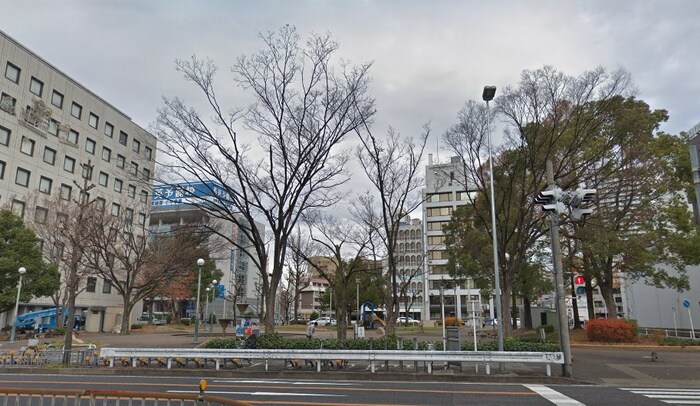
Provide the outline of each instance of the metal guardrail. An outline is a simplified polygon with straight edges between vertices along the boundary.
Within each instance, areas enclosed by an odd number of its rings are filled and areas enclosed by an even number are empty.
[[[118,404],[122,401],[129,405],[136,404],[143,405],[150,404],[161,405],[234,406],[252,406],[248,403],[221,397],[202,394],[182,393],[146,392],[136,391],[57,389],[13,388],[0,388],[0,405],[9,406],[38,405],[67,406],[71,405],[78,406],[87,405],[91,406],[110,405]]]
[[[118,365],[134,367],[147,366],[154,362],[169,369],[174,365],[187,366],[192,362],[201,367],[211,361],[218,370],[229,361],[235,364],[241,360],[263,360],[267,372],[270,360],[282,360],[286,362],[295,360],[312,362],[320,373],[322,363],[340,361],[362,361],[369,362],[372,374],[376,371],[376,362],[401,361],[425,362],[429,373],[432,373],[432,362],[467,362],[486,364],[486,375],[490,374],[490,365],[494,363],[537,363],[545,365],[547,376],[551,376],[551,364],[564,364],[563,352],[521,352],[459,351],[363,350],[316,350],[262,349],[153,349],[131,348],[101,348],[100,358],[111,367]]]
[[[64,363],[64,356],[68,359],[70,364],[74,366],[96,366],[100,364],[99,351],[93,347],[74,350],[66,350],[50,348],[51,349],[23,349],[0,352],[0,366],[38,366]]]

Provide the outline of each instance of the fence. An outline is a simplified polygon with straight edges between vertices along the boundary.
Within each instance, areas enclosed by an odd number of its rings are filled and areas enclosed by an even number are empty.
[[[96,366],[100,363],[99,356],[99,351],[94,348],[83,348],[75,350],[49,349],[36,349],[32,348],[0,352],[0,366],[37,366],[53,364],[69,363],[74,366]]]
[[[248,403],[221,397],[202,394],[172,393],[130,391],[108,390],[41,389],[25,388],[0,388],[0,406],[23,406],[27,405],[38,406],[85,406],[118,405],[122,402],[127,405],[161,405],[234,406],[252,406]]]
[[[364,350],[315,350],[285,349],[164,349],[116,348],[101,348],[100,358],[111,367],[118,365],[129,367],[149,366],[153,364],[170,369],[174,364],[186,367],[193,364],[200,367],[212,364],[218,370],[229,362],[240,367],[240,360],[263,360],[267,372],[270,361],[280,360],[286,363],[291,361],[308,362],[316,366],[317,372],[321,372],[322,364],[352,361],[368,362],[372,373],[376,372],[376,363],[392,361],[405,362],[424,362],[428,373],[432,373],[433,362],[457,363],[468,362],[486,365],[486,374],[490,374],[490,365],[494,363],[537,363],[545,365],[547,376],[551,376],[551,364],[564,364],[562,352],[520,352],[458,351]]]

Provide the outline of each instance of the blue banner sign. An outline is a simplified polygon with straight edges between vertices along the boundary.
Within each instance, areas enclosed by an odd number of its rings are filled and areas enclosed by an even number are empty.
[[[228,193],[219,183],[208,181],[206,182],[193,182],[174,184],[157,185],[153,187],[152,202],[152,208],[163,207],[171,207],[175,206],[202,203],[207,200],[215,202],[218,204],[223,204],[228,201]]]

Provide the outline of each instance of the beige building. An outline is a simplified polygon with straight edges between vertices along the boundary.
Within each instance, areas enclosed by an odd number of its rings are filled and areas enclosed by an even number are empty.
[[[84,175],[96,186],[90,191],[90,196],[114,214],[128,213],[141,224],[147,224],[150,198],[150,185],[155,163],[156,138],[132,121],[130,117],[4,33],[0,31],[0,175],[0,206],[10,207],[17,214],[26,219],[30,216],[38,222],[45,219],[52,207],[42,207],[39,203],[55,196],[68,200],[75,197],[78,192],[74,182],[82,183]],[[85,278],[85,291],[79,294],[76,313],[81,312],[86,316],[86,330],[91,331],[110,331],[121,311],[121,300],[107,280]],[[53,307],[53,302],[48,298],[41,298],[20,305],[19,313]],[[92,173],[83,173],[80,165],[89,161],[94,165]],[[7,313],[0,321],[5,326],[15,316]]]

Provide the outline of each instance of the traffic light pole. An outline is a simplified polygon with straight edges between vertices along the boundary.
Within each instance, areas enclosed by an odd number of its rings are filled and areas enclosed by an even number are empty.
[[[571,353],[569,332],[568,317],[566,308],[563,269],[561,253],[559,229],[559,213],[555,210],[550,213],[550,227],[552,251],[554,270],[554,278],[556,290],[556,308],[558,316],[561,349],[564,357],[564,363],[562,367],[562,376],[567,377],[572,377],[572,372]],[[555,188],[553,174],[553,169],[551,160],[546,161],[547,180],[550,188]]]

